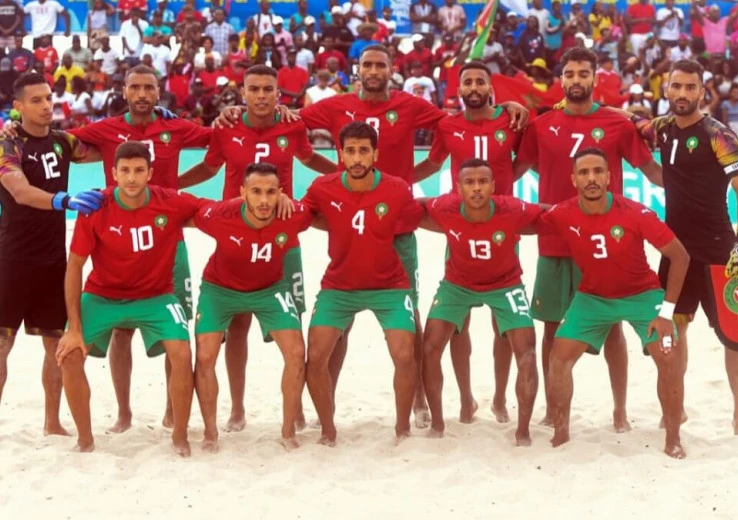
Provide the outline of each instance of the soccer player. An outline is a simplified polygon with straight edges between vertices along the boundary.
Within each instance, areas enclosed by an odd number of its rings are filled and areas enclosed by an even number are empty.
[[[435,296],[425,327],[423,369],[424,384],[432,417],[431,436],[442,436],[444,429],[442,402],[443,377],[441,367],[441,359],[445,346],[455,331],[460,331],[468,322],[468,317],[472,307],[486,305],[495,313],[499,334],[507,339],[516,357],[518,372],[516,387],[518,402],[518,427],[515,435],[517,445],[527,446],[531,444],[529,426],[538,385],[538,379],[535,355],[535,333],[525,289],[521,280],[522,271],[516,252],[518,233],[535,222],[543,211],[539,206],[522,202],[512,197],[492,195],[495,191],[496,180],[488,162],[481,159],[469,159],[458,166],[457,193],[450,193],[424,203],[429,218],[447,237],[448,256],[446,262],[445,275]]]
[[[272,337],[282,352],[285,362],[282,380],[283,410],[282,442],[288,449],[297,447],[295,424],[299,414],[305,374],[305,349],[298,309],[292,295],[292,280],[284,271],[285,260],[298,242],[296,237],[309,226],[313,218],[312,212],[303,210],[302,205],[286,220],[276,218],[277,201],[282,190],[277,167],[267,162],[248,164],[243,178],[240,197],[211,205],[200,210],[194,220],[196,227],[216,239],[217,246],[205,269],[197,307],[196,332],[197,345],[195,373],[197,393],[205,425],[203,448],[207,451],[217,450],[218,431],[216,420],[218,385],[215,368],[223,334],[234,316],[246,313],[257,315],[264,338]]]
[[[315,179],[302,201],[311,211],[325,218],[328,233],[330,262],[322,281],[309,328],[306,379],[322,429],[321,443],[332,447],[336,441],[336,429],[334,423],[334,394],[329,365],[331,355],[342,335],[357,313],[363,310],[371,310],[381,323],[395,367],[394,385],[397,415],[395,430],[398,440],[410,434],[410,417],[416,385],[417,370],[413,351],[415,328],[414,307],[410,292],[410,281],[394,245],[396,226],[401,222],[410,229],[420,221],[423,208],[413,199],[410,186],[400,178],[382,173],[374,167],[378,156],[376,131],[366,123],[357,121],[346,125],[339,137],[341,160],[347,170]]]
[[[683,355],[683,371],[687,369],[687,330],[700,304],[725,348],[725,365],[734,400],[733,432],[738,436],[738,343],[729,339],[733,335],[727,332],[735,329],[735,315],[727,306],[732,297],[724,295],[719,277],[712,278],[711,270],[721,276],[736,239],[728,213],[726,193],[729,186],[738,193],[738,139],[732,131],[717,120],[700,112],[699,105],[704,96],[703,69],[697,61],[681,60],[672,64],[666,93],[672,114],[648,121],[633,117],[641,136],[651,141],[661,151],[665,194],[666,222],[685,246],[691,259],[684,287],[675,303],[675,319]],[[664,286],[669,270],[669,259],[662,259],[659,275]]]
[[[17,332],[23,322],[27,334],[41,337],[45,352],[42,375],[45,398],[44,435],[68,435],[58,418],[62,386],[61,373],[54,361],[55,352],[66,322],[64,302],[64,273],[66,262],[66,226],[64,209],[70,209],[85,214],[98,209],[103,197],[97,192],[84,192],[72,197],[67,194],[70,161],[84,162],[98,160],[96,153],[68,134],[50,129],[52,114],[51,91],[44,77],[35,73],[25,73],[13,84],[14,98],[13,106],[24,119],[15,139],[5,138],[0,143],[0,262],[0,401],[7,376],[7,358],[14,344]]]
[[[500,105],[490,106],[490,99],[493,94],[489,69],[481,62],[470,62],[461,67],[459,74],[460,82],[458,94],[464,101],[465,111],[442,119],[435,130],[433,143],[427,159],[416,165],[414,181],[419,182],[439,170],[450,154],[452,187],[458,186],[460,165],[470,158],[477,158],[488,162],[494,172],[495,194],[513,195],[513,153],[517,152],[522,133],[510,130],[511,117]],[[454,368],[461,395],[460,422],[470,423],[478,406],[471,393],[470,368],[471,341],[467,321],[459,333],[451,335],[451,350]],[[495,392],[491,409],[498,421],[504,423],[510,421],[506,405],[506,390],[512,358],[512,352],[509,342],[500,335],[493,317],[493,327],[495,331],[493,346],[495,370]]]
[[[578,150],[593,146],[600,148],[606,153],[612,178],[611,191],[622,194],[622,159],[641,169],[651,182],[661,185],[661,169],[638,134],[611,111],[603,109],[593,101],[592,94],[596,81],[597,54],[583,48],[574,48],[565,52],[561,59],[562,83],[566,98],[566,109],[553,110],[536,118],[525,130],[515,165],[515,175],[517,179],[532,167],[539,173],[539,203],[555,204],[576,195],[576,191],[569,181],[575,156]],[[547,388],[548,362],[555,332],[579,284],[580,273],[573,261],[566,241],[556,235],[538,236],[539,256],[533,296],[532,317],[544,322],[544,333],[542,343],[542,364]],[[616,431],[622,432],[630,430],[626,409],[627,379],[627,349],[621,326],[617,323],[605,341],[605,357],[608,364],[614,400],[613,424]],[[547,399],[547,411],[543,423],[551,425],[551,417]]]
[[[280,187],[289,198],[293,197],[293,158],[297,157],[305,166],[321,173],[331,173],[337,170],[336,164],[314,151],[308,139],[305,125],[300,121],[280,124],[280,117],[275,111],[278,101],[277,71],[265,65],[254,65],[247,70],[244,81],[243,94],[247,109],[238,125],[232,128],[216,128],[211,137],[207,153],[203,161],[179,177],[179,188],[183,189],[204,181],[214,176],[225,162],[226,168],[223,201],[242,196],[243,173],[249,164],[267,162],[277,167]],[[231,415],[225,431],[241,431],[245,426],[244,394],[245,390],[245,372],[248,356],[247,337],[252,317],[250,313],[234,316],[226,335],[226,366],[228,371],[232,403]],[[285,276],[289,283],[291,293],[300,314],[305,313],[304,285],[300,245],[296,239],[284,258]],[[300,410],[300,424],[305,423]]]
[[[179,194],[174,190],[147,185],[153,174],[149,147],[143,143],[131,141],[121,144],[116,153],[113,174],[118,186],[106,188],[102,209],[90,217],[77,219],[71,245],[65,280],[65,294],[69,323],[67,331],[59,342],[57,360],[62,369],[64,387],[70,409],[78,429],[78,450],[85,452],[95,449],[90,416],[90,389],[84,370],[85,356],[105,357],[111,334],[115,328],[140,328],[148,355],[153,356],[165,351],[171,365],[169,391],[172,400],[174,425],[172,439],[175,452],[185,457],[190,455],[187,431],[193,392],[193,377],[187,318],[183,307],[174,294],[172,274],[176,252],[184,224],[192,218],[204,202],[188,194]],[[82,292],[83,267],[91,255],[93,267]]]
[[[676,458],[683,458],[685,454],[679,435],[681,410],[683,405],[684,375],[680,370],[681,339],[674,341],[673,311],[689,266],[689,255],[671,230],[649,209],[620,195],[611,193],[606,189],[610,182],[609,162],[605,153],[599,148],[582,148],[575,153],[572,181],[579,195],[558,204],[542,216],[536,226],[539,233],[554,232],[569,246],[573,259],[582,271],[582,279],[556,335],[549,363],[549,395],[555,431],[551,444],[558,446],[569,441],[569,417],[573,391],[572,368],[584,352],[599,353],[606,336],[616,323],[628,321],[640,338],[645,353],[652,355],[658,370],[657,391],[664,417],[666,430],[665,453]],[[645,255],[644,240],[649,242],[670,260],[666,290],[662,290],[658,276],[650,269]]]

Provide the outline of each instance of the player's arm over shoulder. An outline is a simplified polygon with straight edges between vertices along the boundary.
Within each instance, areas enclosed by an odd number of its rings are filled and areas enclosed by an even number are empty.
[[[736,185],[733,181],[738,173],[738,137],[734,132],[719,121],[711,117],[704,117],[705,128],[710,138],[710,144],[717,160],[726,175],[732,179],[732,183],[735,190]]]
[[[71,161],[77,163],[85,163],[98,162],[102,160],[102,156],[97,147],[85,143],[77,137],[67,132],[60,132],[61,136],[69,145],[71,149]]]

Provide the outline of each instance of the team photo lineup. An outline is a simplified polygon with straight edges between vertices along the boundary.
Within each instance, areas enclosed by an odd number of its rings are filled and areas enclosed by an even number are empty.
[[[413,433],[442,439],[445,430],[442,359],[448,344],[460,393],[459,422],[472,423],[478,408],[469,379],[472,342],[487,344],[493,336],[495,392],[491,411],[497,422],[516,422],[514,444],[523,447],[533,444],[529,423],[535,419],[552,428],[551,445],[562,446],[579,432],[570,428],[575,366],[585,353],[604,355],[612,391],[612,427],[621,434],[632,429],[627,411],[628,357],[624,321],[635,331],[644,355],[652,359],[666,455],[680,460],[688,455],[679,433],[688,418],[684,410],[690,324],[701,307],[725,350],[725,368],[734,401],[733,431],[738,436],[738,322],[723,291],[738,275],[738,250],[725,196],[729,188],[738,191],[738,138],[729,127],[699,110],[705,93],[702,65],[690,59],[673,62],[665,91],[672,113],[649,120],[593,101],[597,55],[586,48],[570,48],[560,59],[563,99],[554,109],[532,118],[518,103],[494,104],[493,81],[487,65],[472,60],[459,69],[460,114],[449,115],[417,96],[388,89],[393,58],[383,45],[368,45],[359,57],[360,92],[327,98],[297,111],[280,105],[276,70],[262,64],[246,69],[241,105],[224,109],[212,127],[198,126],[157,107],[160,93],[155,70],[141,64],[126,72],[124,91],[128,112],[68,131],[52,130],[52,92],[44,76],[30,71],[15,80],[13,106],[22,121],[4,126],[0,169],[0,398],[8,376],[7,360],[20,328],[43,343],[44,435],[69,435],[59,419],[63,393],[76,426],[76,451],[93,452],[99,424],[93,424],[89,402],[96,397],[85,373],[87,364],[108,356],[118,407],[115,424],[106,431],[120,434],[131,427],[132,334],[139,329],[148,357],[163,356],[168,392],[163,421],[177,455],[191,456],[188,428],[195,398],[204,424],[201,451],[217,452],[222,418],[216,415],[219,392],[216,364],[223,350],[232,409],[223,429],[238,432],[246,427],[244,402],[249,330],[257,321],[265,344],[275,343],[283,357],[281,442],[287,451],[300,447],[300,432],[317,420],[321,444],[332,447],[342,442],[335,423],[336,391],[356,314],[369,309],[381,326],[394,368],[395,436],[398,444]],[[445,271],[432,297],[428,316],[419,315],[417,229],[446,235]],[[623,195],[623,159],[642,172],[652,184],[664,187],[666,219]],[[103,162],[105,187],[67,194],[70,163]],[[216,246],[202,273],[190,272],[184,229],[192,227],[214,239]],[[311,227],[327,233],[329,266],[320,274],[301,253],[300,234]],[[434,198],[414,198],[412,186],[438,171],[450,156],[453,190]],[[524,286],[518,245],[522,235],[537,235],[538,253],[534,287]],[[182,191],[212,178],[225,166],[222,201],[207,200]],[[538,173],[539,199],[536,205],[513,197],[513,183],[530,170]],[[329,129],[338,152],[337,163],[316,152],[308,139],[309,129]],[[293,159],[320,174],[299,201],[293,197]],[[472,338],[468,328],[471,309],[487,306],[492,314],[486,338]],[[414,130],[434,130],[429,156],[415,165]],[[504,399],[513,359],[516,366],[517,417],[510,417]],[[178,168],[181,149],[207,148],[203,161],[184,172]],[[656,272],[648,264],[645,241],[662,255]],[[322,278],[317,296],[304,291],[304,277]],[[67,255],[66,210],[77,214]],[[545,417],[533,418],[535,399],[545,401]],[[303,412],[303,397],[312,401],[317,418]],[[535,333],[534,320],[543,322],[543,337]],[[661,165],[654,160],[650,147],[660,150]],[[199,286],[198,300],[192,301],[192,284]]]

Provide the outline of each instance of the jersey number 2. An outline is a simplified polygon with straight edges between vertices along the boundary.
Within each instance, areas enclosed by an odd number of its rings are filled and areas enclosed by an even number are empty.
[[[270,145],[267,143],[260,143],[256,145],[256,152],[254,158],[254,163],[259,163],[270,155]]]

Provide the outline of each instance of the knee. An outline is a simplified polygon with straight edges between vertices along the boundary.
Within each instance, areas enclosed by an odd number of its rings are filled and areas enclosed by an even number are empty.
[[[530,345],[516,351],[516,361],[519,368],[520,369],[533,367],[534,369],[536,366],[536,360],[535,347],[534,345]]]
[[[192,354],[188,342],[182,341],[177,341],[169,348],[167,348],[167,356],[172,366],[172,367],[191,366],[192,362]]]
[[[215,367],[218,355],[218,350],[210,348],[202,348],[198,346],[196,353],[196,367],[199,369],[215,369]]]
[[[307,363],[314,366],[326,366],[327,368],[330,358],[331,350],[326,344],[310,343],[307,349]]]
[[[83,371],[84,362],[84,358],[80,350],[74,350],[74,351],[65,356],[61,364],[61,369],[63,374],[70,375],[76,375]]]
[[[300,339],[292,342],[287,346],[283,348],[283,356],[286,364],[294,366],[295,365],[300,365],[304,366],[305,362],[306,351],[304,341]]]
[[[403,342],[401,345],[393,349],[392,354],[392,358],[396,367],[399,368],[405,368],[414,366],[415,360],[413,346],[412,342],[408,343]]]
[[[433,338],[426,338],[423,344],[423,348],[424,360],[433,361],[440,361],[444,345],[439,341]]]

